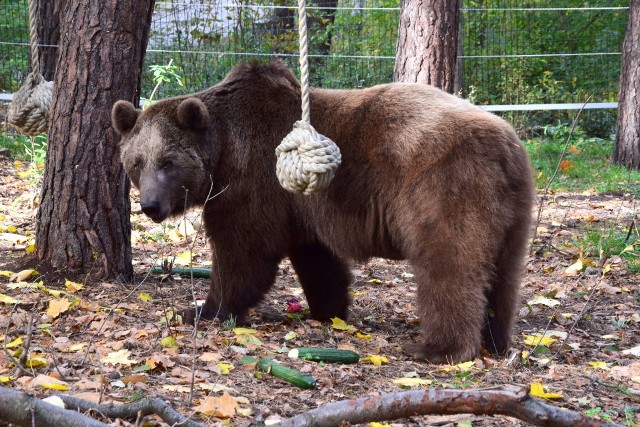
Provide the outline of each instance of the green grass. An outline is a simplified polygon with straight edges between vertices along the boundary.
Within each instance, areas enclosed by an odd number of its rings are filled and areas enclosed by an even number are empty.
[[[35,137],[29,137],[3,129],[0,133],[0,147],[8,150],[11,157],[17,160],[33,162],[40,164],[44,163],[46,154],[47,142],[47,137],[45,133]]]
[[[618,229],[611,226],[601,228],[592,227],[584,229],[576,241],[575,246],[581,248],[585,257],[589,257],[599,260],[610,258],[613,256],[620,256],[624,261],[625,269],[631,273],[638,273],[640,270],[640,237],[635,227],[630,234],[626,229]]]
[[[549,186],[550,190],[580,192],[590,190],[600,193],[633,193],[640,196],[640,171],[631,171],[622,166],[613,164],[612,159],[614,144],[613,138],[588,137],[582,129],[576,128],[571,138],[560,169],[556,177]],[[537,186],[541,189],[548,184],[561,159],[561,155],[570,132],[569,125],[562,124],[557,126],[548,126],[542,136],[525,142],[534,170]]]

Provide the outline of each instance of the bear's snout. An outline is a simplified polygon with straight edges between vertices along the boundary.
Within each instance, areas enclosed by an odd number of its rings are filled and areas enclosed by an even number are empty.
[[[162,212],[161,205],[158,200],[149,201],[141,202],[141,208],[144,214],[146,215],[155,222],[158,223],[162,222],[165,218],[166,214]]]

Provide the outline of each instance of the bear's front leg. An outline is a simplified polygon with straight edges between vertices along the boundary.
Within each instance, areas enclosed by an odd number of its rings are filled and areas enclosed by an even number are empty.
[[[247,310],[258,304],[274,283],[280,257],[253,253],[249,254],[241,250],[224,250],[219,244],[214,247],[210,288],[205,303],[197,309],[188,310],[184,315],[185,322],[194,324],[197,319],[209,320],[218,319],[223,321],[232,317],[237,324],[245,323]]]

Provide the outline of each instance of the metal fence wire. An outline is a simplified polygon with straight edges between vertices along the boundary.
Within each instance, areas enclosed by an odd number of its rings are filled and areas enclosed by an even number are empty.
[[[457,92],[475,103],[497,110],[521,111],[517,113],[504,113],[512,120],[531,126],[569,117],[568,109],[575,108],[592,94],[595,105],[608,108],[591,115],[598,118],[593,125],[598,132],[609,132],[615,121],[615,110],[609,109],[617,99],[622,45],[628,16],[628,0],[462,0],[461,10]],[[151,66],[167,64],[171,59],[183,78],[184,87],[173,81],[160,85],[157,95],[163,97],[200,90],[217,82],[238,62],[255,58],[266,61],[277,57],[298,71],[297,0],[182,0],[157,2],[145,61],[142,94],[147,97],[155,86]],[[308,0],[311,83],[317,87],[356,88],[392,81],[399,16],[399,0]],[[29,70],[27,0],[5,0],[0,7],[0,93],[9,94],[18,88]]]

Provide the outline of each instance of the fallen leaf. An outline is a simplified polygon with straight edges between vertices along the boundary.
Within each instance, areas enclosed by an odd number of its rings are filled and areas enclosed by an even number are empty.
[[[0,270],[0,276],[6,277],[10,277],[14,274],[15,274],[14,272],[7,270]]]
[[[179,385],[163,385],[162,388],[169,391],[183,393],[190,393],[191,389],[189,386]]]
[[[18,337],[6,345],[7,348],[15,348],[20,346],[23,342],[22,338],[20,337]]]
[[[65,350],[68,352],[76,352],[80,351],[89,345],[86,343],[78,343],[70,346]]]
[[[9,304],[14,304],[18,303],[18,300],[10,296],[3,294],[0,293],[0,303]]]
[[[69,309],[70,305],[69,300],[65,297],[57,299],[54,299],[49,302],[49,306],[46,312],[47,315],[54,319],[58,317],[61,313],[65,312]]]
[[[579,259],[573,264],[570,266],[563,272],[563,276],[569,277],[573,277],[578,275],[585,267],[582,256],[582,254]]]
[[[142,292],[138,295],[138,299],[139,299],[145,302],[150,302],[152,301],[152,297],[148,293]]]
[[[607,365],[607,363],[603,361],[590,361],[589,364],[591,366],[598,369],[608,370],[609,368]]]
[[[167,348],[175,348],[175,349],[179,348],[179,345],[175,337],[171,336],[167,336],[161,340],[161,343],[162,347]]]
[[[220,418],[228,418],[233,417],[236,413],[236,409],[238,405],[237,401],[225,391],[221,397],[216,397],[208,396],[199,406],[195,408],[196,411],[206,416],[214,416]]]
[[[548,337],[544,335],[537,334],[533,335],[529,335],[525,334],[524,337],[524,344],[534,347],[540,345],[544,346],[548,346],[556,341],[556,339]]]
[[[369,425],[369,427],[392,427],[391,425],[387,424],[385,424],[377,422],[370,422]]]
[[[67,383],[58,379],[54,378],[50,376],[40,374],[31,381],[31,385],[34,387],[42,387],[48,389],[58,390],[61,391],[66,391],[70,389]]]
[[[52,395],[42,399],[43,401],[55,406],[65,409],[65,405],[62,399],[58,396]]]
[[[47,359],[35,357],[30,359],[29,359],[25,362],[25,366],[29,368],[38,369],[40,369],[48,367],[49,363]]]
[[[393,383],[403,388],[410,388],[419,386],[424,385],[428,385],[433,383],[433,381],[419,378],[406,378],[401,378],[393,379]]]
[[[65,285],[66,288],[68,292],[73,293],[83,289],[85,285],[68,280],[66,280]]]
[[[10,383],[9,382],[15,377],[9,376],[0,376],[0,384]]]
[[[25,248],[25,252],[28,254],[34,253],[35,251],[35,245],[36,244],[32,243]]]
[[[238,328],[233,328],[233,330],[234,334],[239,335],[249,335],[256,334],[258,331],[256,329],[246,328],[236,327]]]
[[[122,379],[125,384],[134,383],[146,383],[148,382],[148,378],[146,376],[142,375],[128,375],[130,376],[126,376]]]
[[[349,331],[354,331],[358,330],[354,327],[355,326],[349,325],[343,320],[337,317],[335,317],[331,319],[332,323],[332,328],[336,330]]]
[[[369,334],[365,334],[360,332],[356,332],[355,336],[359,339],[367,341],[371,340],[372,336]]]
[[[106,364],[117,365],[132,365],[138,362],[129,358],[131,351],[124,349],[114,352],[108,353],[107,356],[102,359],[102,363]]]
[[[575,169],[573,162],[570,160],[562,160],[560,163],[560,171],[563,175],[564,174],[571,172],[574,168]]]
[[[544,296],[536,296],[531,300],[526,303],[529,305],[543,305],[549,307],[554,307],[561,304],[560,303],[557,299],[548,298]]]
[[[632,355],[638,357],[640,357],[640,345],[637,346],[626,350],[622,350],[622,354],[627,355]]]
[[[235,366],[234,365],[226,363],[217,363],[216,366],[218,366],[220,369],[220,374],[225,375],[227,375],[231,372],[229,371],[235,368]]]
[[[544,391],[544,387],[542,383],[532,383],[530,386],[530,394],[535,397],[538,397],[546,399],[559,399],[563,397],[562,394],[554,393],[549,393]]]
[[[182,252],[175,255],[174,264],[179,265],[186,266],[190,266],[192,263],[192,252],[190,251],[184,251],[186,252]]]
[[[31,269],[27,269],[11,275],[9,281],[12,282],[21,282],[25,281],[29,278],[31,277],[39,274],[37,270]]]
[[[364,362],[369,362],[376,366],[381,366],[383,362],[384,363],[388,363],[389,361],[387,357],[383,355],[369,355],[360,360]]]

